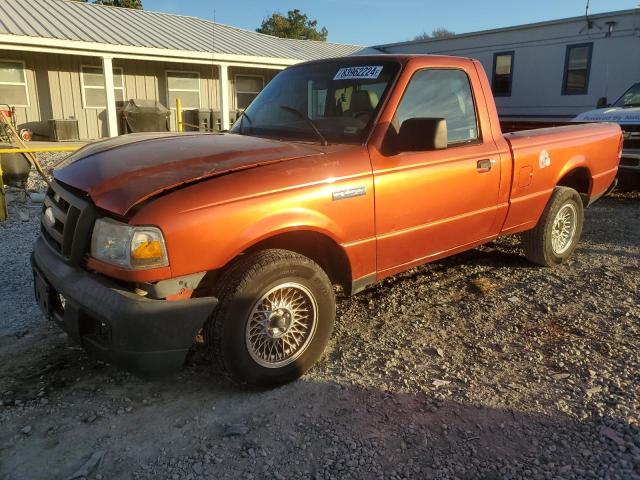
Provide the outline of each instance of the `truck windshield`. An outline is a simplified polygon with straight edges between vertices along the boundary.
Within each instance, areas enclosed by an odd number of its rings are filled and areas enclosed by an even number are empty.
[[[399,63],[391,61],[369,60],[350,57],[336,61],[309,64],[292,67],[278,74],[262,91],[239,118],[230,130],[234,133],[311,141],[337,143],[362,143],[372,127],[374,119],[400,68]]]
[[[628,90],[614,103],[613,107],[640,107],[640,83],[637,83]]]

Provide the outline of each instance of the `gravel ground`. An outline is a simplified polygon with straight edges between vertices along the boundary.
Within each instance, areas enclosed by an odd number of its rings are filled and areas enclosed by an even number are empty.
[[[516,239],[509,238],[390,279],[350,299],[340,300],[336,330],[325,358],[301,380],[271,391],[243,390],[209,375],[205,355],[198,350],[180,375],[159,381],[145,381],[90,359],[39,314],[33,301],[28,255],[37,231],[37,209],[21,204],[30,214],[24,222],[16,215],[0,226],[0,258],[5,259],[0,295],[0,479],[132,478],[137,479],[271,478],[278,479],[390,479],[413,478],[456,479],[640,479],[640,246],[640,194],[607,197],[588,210],[583,238],[571,262],[552,270],[533,267],[521,258]]]

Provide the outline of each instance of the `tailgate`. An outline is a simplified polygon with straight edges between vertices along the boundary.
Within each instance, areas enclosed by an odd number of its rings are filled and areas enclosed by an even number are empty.
[[[622,136],[620,128],[617,124],[605,123],[593,123],[524,131],[506,134],[505,138],[511,147],[514,164],[509,213],[502,229],[503,233],[514,233],[532,228],[537,222],[555,187],[562,182],[566,184],[570,177],[569,183],[590,199],[598,196],[605,192],[615,178],[619,162]]]

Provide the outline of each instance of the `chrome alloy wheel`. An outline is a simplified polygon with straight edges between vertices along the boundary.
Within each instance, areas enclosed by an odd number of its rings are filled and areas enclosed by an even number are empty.
[[[553,222],[551,236],[551,241],[553,250],[556,255],[560,255],[567,251],[572,244],[575,235],[577,223],[577,208],[571,203],[566,203],[558,212]]]
[[[315,333],[317,322],[317,306],[316,301],[309,289],[302,285],[295,283],[285,283],[272,288],[255,303],[247,323],[245,336],[247,349],[252,359],[261,366],[268,368],[279,368],[290,364],[303,354],[308,347]]]

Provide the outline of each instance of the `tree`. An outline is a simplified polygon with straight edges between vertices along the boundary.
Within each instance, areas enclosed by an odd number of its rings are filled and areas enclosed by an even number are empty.
[[[445,28],[439,28],[432,30],[431,34],[424,32],[421,34],[417,35],[412,39],[415,41],[421,41],[431,39],[438,39],[450,37],[455,35],[455,33]]]
[[[122,7],[126,8],[142,10],[143,9],[142,0],[94,0],[90,2],[89,0],[73,0],[76,1],[86,3],[90,3],[109,6]]]
[[[264,19],[260,27],[256,29],[257,32],[282,38],[326,41],[328,34],[328,30],[324,27],[318,30],[318,24],[317,20],[310,20],[306,14],[302,14],[299,9],[289,10],[286,17],[279,13],[275,12],[271,16]]]
[[[143,9],[142,0],[95,0],[94,3],[99,4],[110,6],[121,7],[133,9],[137,9],[141,10]]]
[[[431,35],[426,32],[421,33],[421,34],[414,36],[413,40],[416,41],[422,41],[426,40],[431,39]]]
[[[432,37],[435,38],[445,38],[450,37],[455,35],[455,32],[449,30],[441,27],[441,28],[434,29],[432,32]]]

